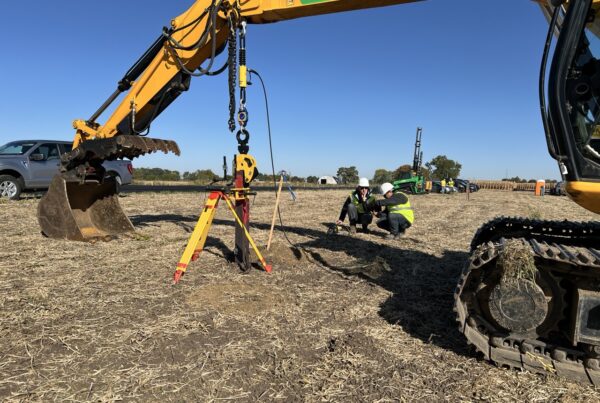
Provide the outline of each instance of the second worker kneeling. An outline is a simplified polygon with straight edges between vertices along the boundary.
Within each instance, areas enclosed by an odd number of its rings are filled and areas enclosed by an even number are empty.
[[[381,190],[384,198],[374,203],[374,210],[384,210],[377,213],[378,219],[376,223],[378,227],[390,232],[385,239],[397,239],[403,236],[406,230],[411,226],[414,221],[414,213],[407,195],[400,191],[394,192],[392,183],[385,183],[381,185]]]

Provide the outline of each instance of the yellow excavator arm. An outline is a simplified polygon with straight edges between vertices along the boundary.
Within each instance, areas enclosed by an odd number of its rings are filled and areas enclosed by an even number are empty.
[[[234,132],[236,126],[235,109],[236,43],[239,31],[248,23],[267,23],[314,15],[407,3],[415,0],[196,0],[185,12],[171,20],[170,27],[166,27],[150,47],[132,66],[118,83],[117,88],[88,120],[75,120],[73,124],[76,131],[72,151],[62,157],[60,174],[54,178],[38,209],[38,219],[43,233],[50,237],[76,240],[107,239],[121,233],[133,231],[133,227],[121,209],[116,196],[116,186],[105,174],[102,164],[104,160],[131,158],[158,151],[180,153],[175,141],[147,137],[152,121],[183,92],[189,89],[192,77],[217,74],[228,68],[230,85],[230,110],[229,129]],[[243,101],[237,116],[240,128],[236,136],[241,157],[236,161],[253,161],[252,157],[247,155],[249,134],[245,129]],[[245,53],[242,34],[240,34],[239,74],[240,98],[244,97],[246,77]],[[215,58],[228,45],[228,59],[226,65],[218,69],[214,66]],[[124,94],[114,110],[103,124],[97,120],[119,97]],[[253,162],[253,170],[244,182],[249,182],[257,171]]]
[[[221,49],[228,39],[232,30],[237,28],[242,20],[251,23],[267,23],[308,16],[413,2],[421,0],[250,0],[246,1],[228,0],[197,0],[188,10],[171,20],[171,24],[132,68],[119,83],[119,87],[109,99],[89,120],[74,120],[74,126],[77,132],[74,141],[74,148],[84,141],[92,139],[109,138],[123,134],[138,134],[145,131],[156,116],[183,91],[188,90],[191,76],[207,74],[210,69],[216,67],[211,64],[201,68],[202,63],[208,60],[213,61],[216,52]],[[100,114],[125,90],[127,94],[104,124],[100,125],[96,121]]]

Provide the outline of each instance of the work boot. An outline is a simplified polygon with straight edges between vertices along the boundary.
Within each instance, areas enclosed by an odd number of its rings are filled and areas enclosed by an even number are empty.
[[[366,234],[368,234],[370,232],[367,225],[363,225],[362,228],[362,232]]]
[[[356,235],[357,231],[356,225],[350,225],[349,230],[350,230],[350,234],[354,235],[355,233]]]
[[[393,240],[402,238],[405,235],[402,233],[395,234],[389,233],[391,234],[387,234],[385,237],[386,240]]]

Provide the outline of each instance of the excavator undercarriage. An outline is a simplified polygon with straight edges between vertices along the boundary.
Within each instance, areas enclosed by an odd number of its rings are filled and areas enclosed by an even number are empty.
[[[544,373],[552,373],[578,380],[600,385],[600,249],[600,223],[579,223],[564,221],[546,221],[517,218],[498,218],[487,223],[478,230],[471,244],[471,257],[460,277],[455,293],[455,309],[460,330],[484,357],[498,365]],[[534,265],[531,275],[507,281],[502,259],[513,248],[519,248],[522,254],[529,255]]]

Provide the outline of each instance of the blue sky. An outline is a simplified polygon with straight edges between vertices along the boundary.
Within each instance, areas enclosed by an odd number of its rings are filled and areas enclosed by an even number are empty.
[[[300,176],[334,174],[340,166],[356,165],[361,176],[371,177],[376,168],[393,169],[412,160],[415,127],[422,126],[424,161],[442,153],[463,164],[463,178],[500,179],[506,175],[530,178],[559,178],[555,162],[548,156],[539,111],[537,89],[539,64],[548,24],[533,1],[430,0],[424,2],[299,19],[274,24],[249,26],[247,39],[248,65],[262,74],[268,90],[276,167]],[[159,34],[162,27],[193,3],[189,0],[24,1],[3,3],[1,32],[4,39],[0,83],[4,96],[0,97],[0,142],[29,138],[73,139],[72,119],[88,118],[115,89],[117,81]],[[234,136],[227,130],[228,108],[227,77],[223,75],[193,79],[190,91],[183,94],[154,122],[150,137],[176,140],[182,149],[182,156],[156,154],[135,160],[134,165],[190,171],[209,168],[219,173],[223,155],[231,156],[237,151]],[[262,172],[270,172],[264,100],[259,84],[248,88],[250,146]]]

